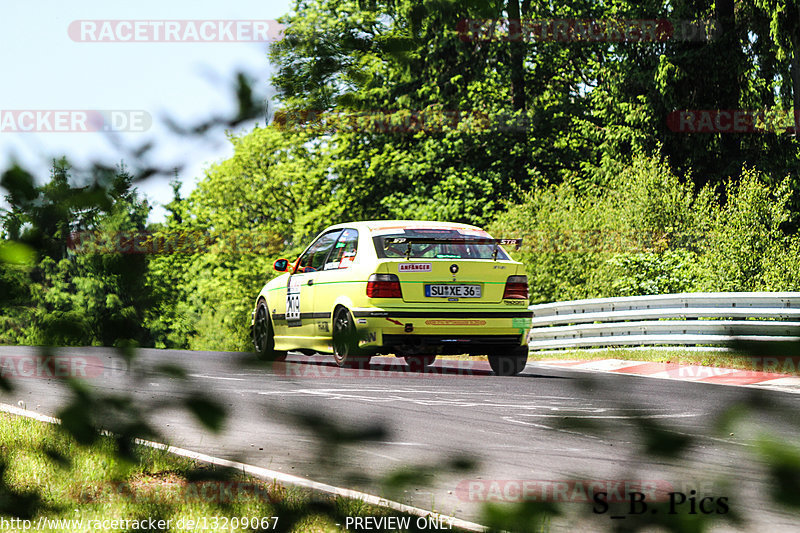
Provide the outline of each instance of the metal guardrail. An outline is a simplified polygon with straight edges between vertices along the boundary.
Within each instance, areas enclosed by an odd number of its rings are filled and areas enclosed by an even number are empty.
[[[532,350],[570,348],[646,345],[724,345],[736,341],[800,341],[800,292],[731,292],[727,293],[693,293],[578,300],[529,306],[533,313],[529,344]]]

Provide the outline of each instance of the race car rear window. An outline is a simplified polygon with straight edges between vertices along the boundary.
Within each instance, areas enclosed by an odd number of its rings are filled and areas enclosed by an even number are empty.
[[[476,235],[472,232],[468,233],[457,230],[443,229],[415,229],[411,230],[404,230],[373,236],[373,240],[378,258],[405,258],[407,253],[407,244],[391,244],[385,247],[385,240],[394,237],[412,237],[446,239],[451,239],[455,242],[433,243],[412,243],[410,258],[453,259],[492,259],[495,246],[491,244],[477,242],[472,244],[468,241],[489,237],[488,235],[480,236]],[[502,249],[498,249],[497,260],[508,260],[509,258]]]

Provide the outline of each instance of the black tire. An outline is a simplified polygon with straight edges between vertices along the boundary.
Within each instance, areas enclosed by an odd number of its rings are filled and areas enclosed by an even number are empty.
[[[274,334],[267,304],[264,300],[260,300],[257,306],[252,331],[252,338],[256,353],[258,358],[265,361],[281,361],[285,360],[287,356],[287,352],[283,351],[276,351],[274,348]]]
[[[413,356],[404,356],[405,361],[406,363],[412,371],[417,372],[424,371],[424,369],[432,364],[436,360],[436,355],[415,355]]]
[[[523,371],[527,362],[528,354],[527,346],[514,350],[509,350],[510,353],[501,355],[497,354],[493,354],[488,356],[489,363],[494,373],[499,376],[512,376],[517,375]]]
[[[364,367],[368,366],[371,356],[365,353],[359,348],[358,337],[354,321],[352,315],[346,308],[341,307],[336,310],[333,317],[332,338],[332,343],[335,361],[339,367]]]

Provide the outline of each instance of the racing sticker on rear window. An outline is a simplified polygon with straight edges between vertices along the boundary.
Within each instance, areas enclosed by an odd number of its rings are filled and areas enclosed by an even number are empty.
[[[398,267],[398,272],[432,272],[432,263],[400,263]]]

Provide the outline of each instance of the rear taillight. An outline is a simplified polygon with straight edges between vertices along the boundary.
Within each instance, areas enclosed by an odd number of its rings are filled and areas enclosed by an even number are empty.
[[[402,298],[402,293],[399,278],[394,274],[372,274],[368,279],[366,290],[366,295],[371,298]]]
[[[527,276],[509,276],[506,283],[504,292],[503,299],[528,299],[528,287]]]

